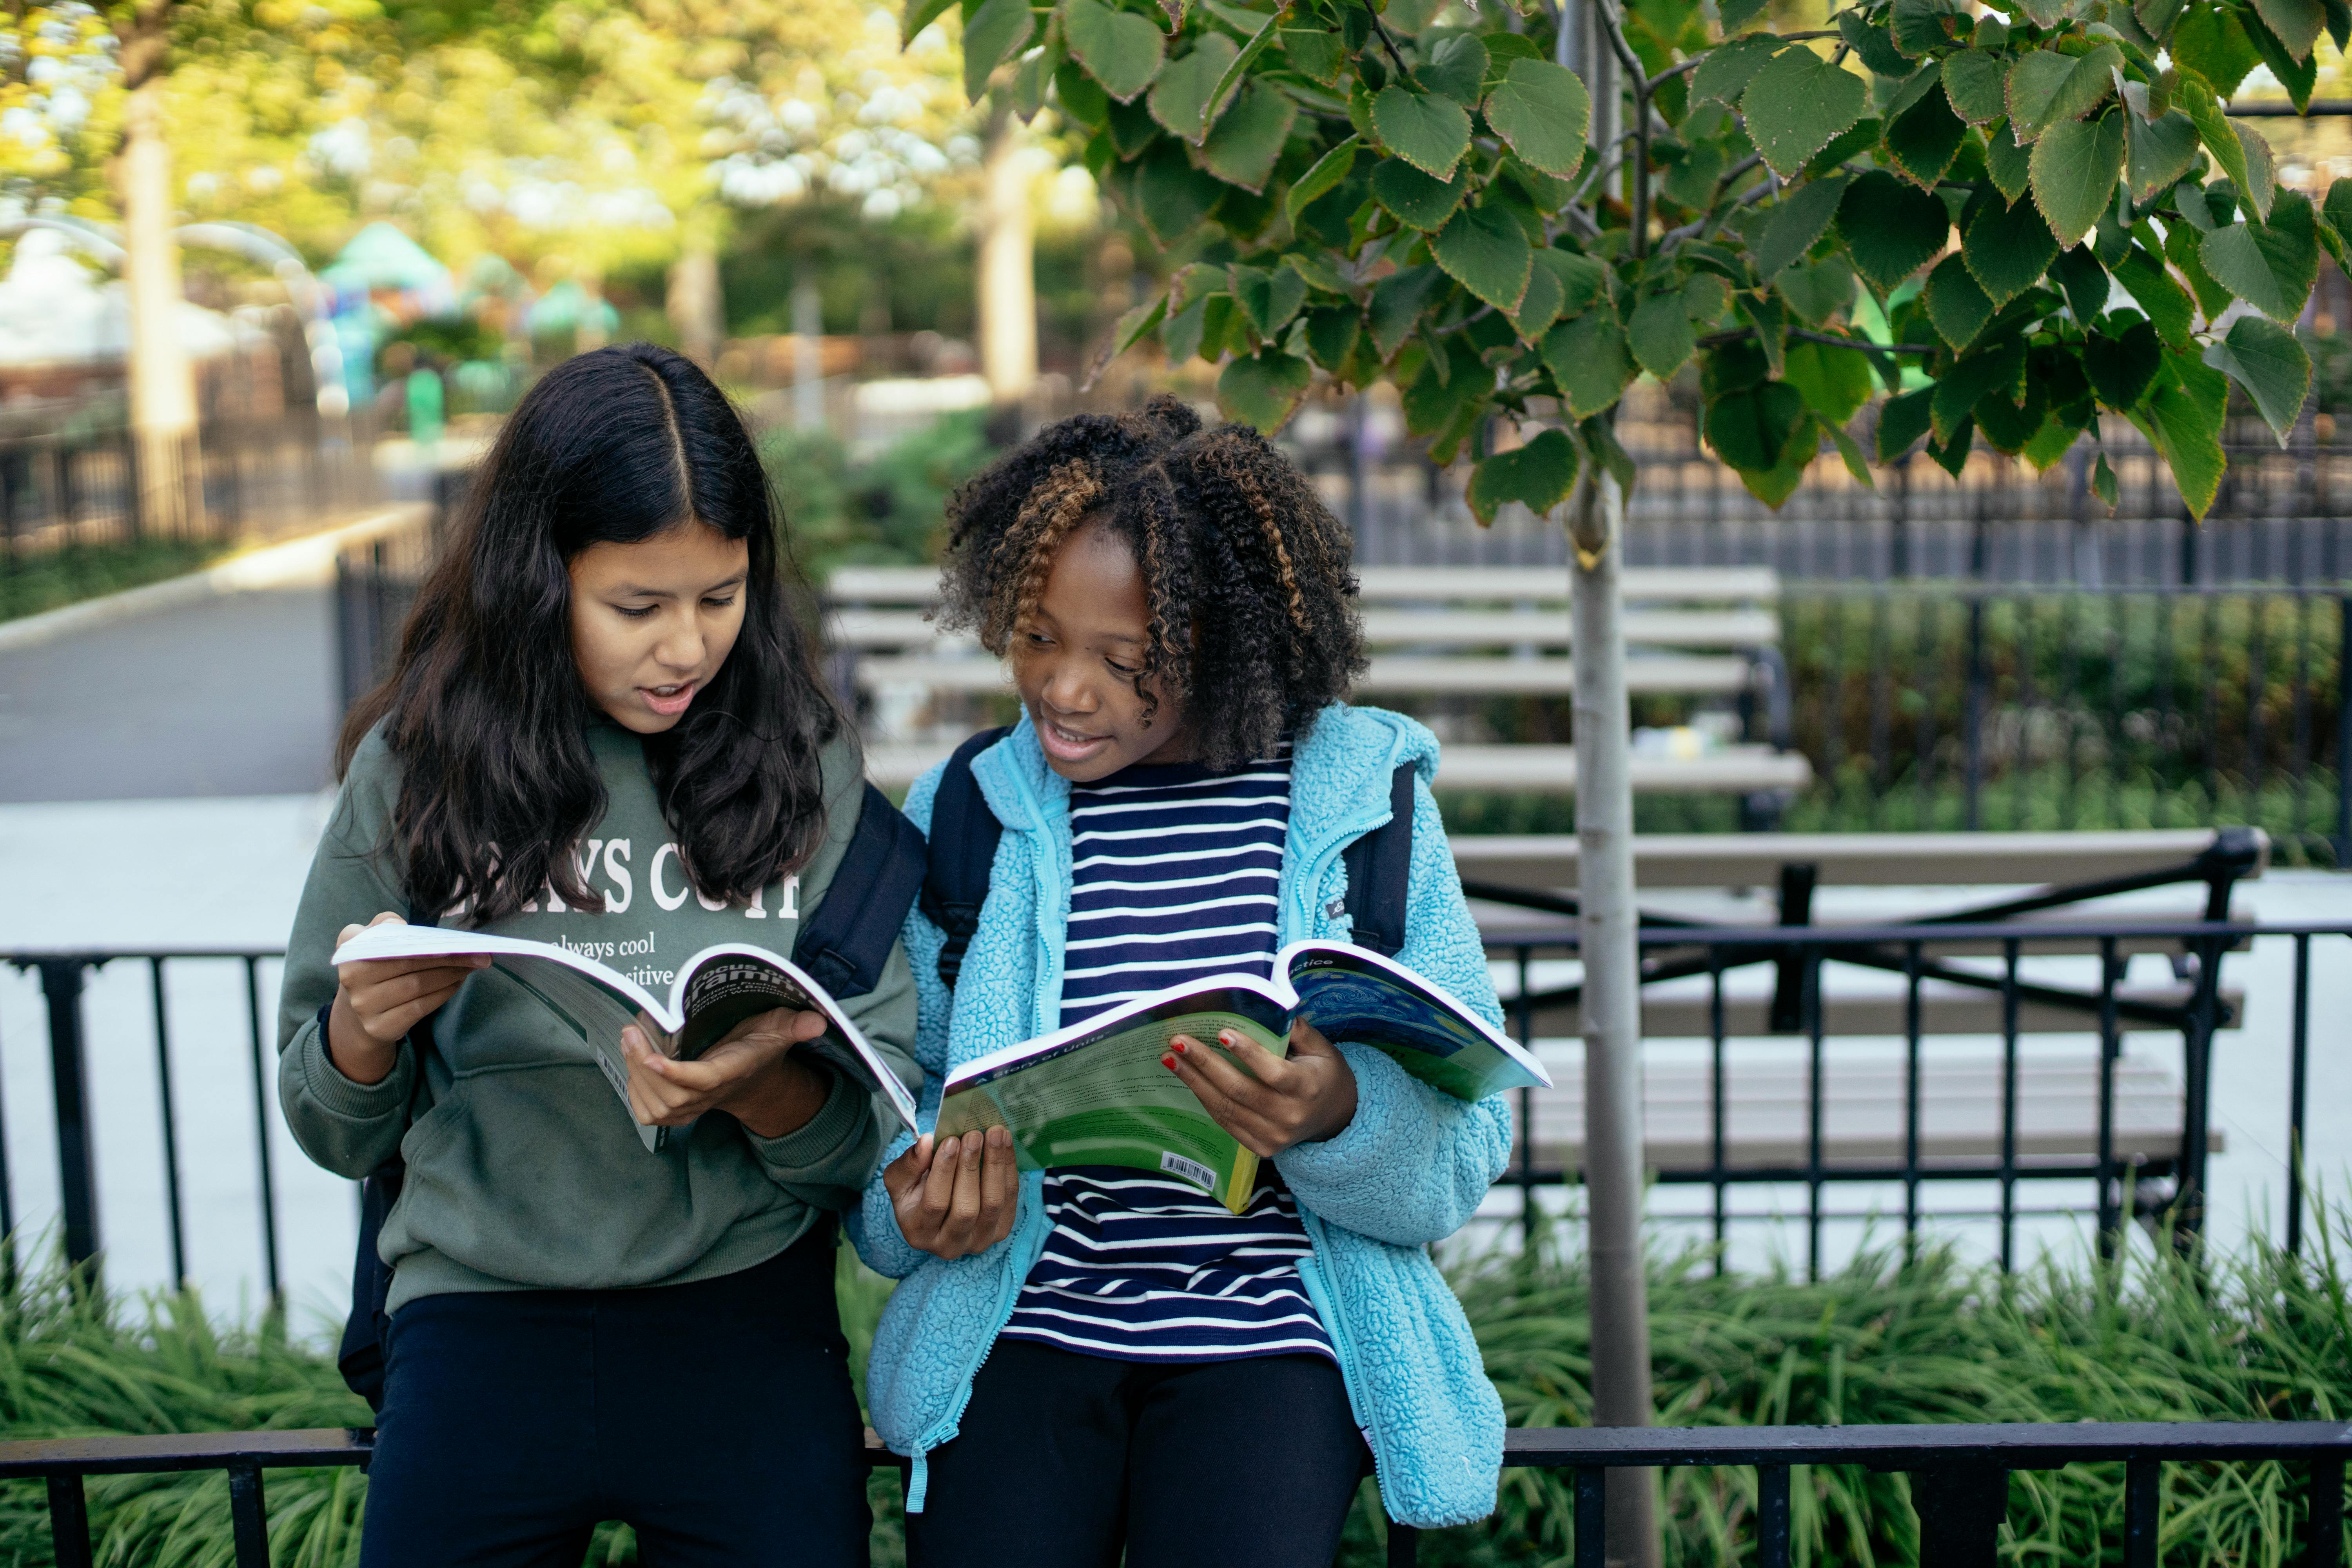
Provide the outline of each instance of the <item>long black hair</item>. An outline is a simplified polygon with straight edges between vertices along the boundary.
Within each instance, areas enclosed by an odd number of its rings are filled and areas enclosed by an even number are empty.
[[[668,349],[640,343],[584,353],[551,370],[520,402],[458,510],[446,548],[405,622],[396,668],[346,719],[337,756],[338,775],[379,721],[404,773],[387,842],[415,909],[444,914],[466,901],[478,924],[512,913],[548,886],[573,909],[602,910],[570,852],[607,806],[588,732],[595,715],[572,653],[570,561],[595,542],[633,543],[689,523],[706,524],[749,546],[743,626],[727,659],[674,730],[642,739],[646,761],[688,876],[706,899],[745,899],[810,858],[824,837],[819,750],[843,721],[819,676],[810,637],[786,599],[796,580],[779,540],[783,520],[740,414],[698,367]]]
[[[1148,644],[1138,678],[1149,724],[1160,699],[1185,708],[1195,724],[1202,763],[1224,770],[1265,754],[1282,734],[1304,735],[1324,706],[1342,698],[1366,666],[1348,533],[1297,468],[1255,429],[1235,424],[1204,430],[1190,406],[1163,394],[1129,415],[1078,415],[1048,426],[964,485],[949,501],[950,547],[944,569],[943,624],[974,630],[989,651],[1005,657],[1019,628],[1034,615],[1061,547],[1078,527],[1099,522],[1128,545],[1143,580],[1149,614]]]

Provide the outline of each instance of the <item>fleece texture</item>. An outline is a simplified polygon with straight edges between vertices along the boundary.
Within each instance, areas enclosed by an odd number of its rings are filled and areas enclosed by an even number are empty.
[[[1468,1522],[1494,1510],[1501,1458],[1504,1415],[1460,1306],[1425,1249],[1468,1220],[1509,1157],[1511,1117],[1500,1096],[1469,1105],[1415,1081],[1379,1050],[1337,1041],[1359,1085],[1355,1119],[1338,1136],[1277,1155],[1314,1248],[1300,1273],[1339,1352],[1354,1415],[1370,1447],[1387,1513],[1423,1529]],[[936,972],[944,934],[916,909],[904,932],[920,997],[915,1054],[925,1073],[921,1123],[935,1123],[942,1080],[957,1065],[1055,1028],[1061,1004],[1063,948],[1072,881],[1067,783],[1048,767],[1028,719],[974,759],[973,775],[1003,826],[989,895],[951,994]],[[1417,768],[1406,945],[1397,957],[1499,1026],[1502,1016],[1432,793],[1438,742],[1420,723],[1381,710],[1336,704],[1318,715],[1294,749],[1291,818],[1280,888],[1277,942],[1349,938],[1343,849],[1390,819],[1392,772],[1409,762]],[[1023,1176],[1014,1230],[992,1249],[950,1262],[908,1246],[878,1173],[850,1216],[849,1232],[868,1265],[901,1281],[885,1310],[869,1360],[868,1406],[883,1441],[916,1461],[908,1508],[920,1510],[928,1451],[954,1437],[973,1382],[1049,1235],[1039,1173]],[[906,813],[928,832],[941,769],[931,770],[910,791]],[[912,1140],[903,1132],[884,1153],[894,1159]]]

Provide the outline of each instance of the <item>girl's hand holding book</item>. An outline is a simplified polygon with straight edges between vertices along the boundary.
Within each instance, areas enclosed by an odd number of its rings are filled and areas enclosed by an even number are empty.
[[[910,1245],[949,1260],[986,1250],[1010,1234],[1017,1210],[1018,1175],[1010,1132],[1002,1124],[936,1143],[928,1132],[887,1167],[883,1174],[902,1233]]]
[[[1271,1158],[1295,1144],[1328,1139],[1345,1130],[1356,1113],[1357,1089],[1352,1071],[1336,1048],[1314,1026],[1300,1018],[1293,1024],[1288,1058],[1278,1058],[1236,1029],[1221,1030],[1217,1041],[1248,1069],[1246,1073],[1189,1036],[1176,1035],[1162,1063],[1192,1088],[1211,1117],[1233,1137],[1263,1158]]]
[[[487,954],[382,960],[347,963],[338,967],[338,987],[329,1016],[327,1045],[335,1068],[352,1082],[366,1085],[382,1081],[394,1068],[400,1041],[419,1023],[448,1000],[465,980],[492,963]],[[404,923],[397,913],[383,910],[364,926],[345,925],[337,940],[338,948],[364,930],[387,923]]]
[[[758,1137],[779,1138],[804,1125],[822,1109],[831,1088],[830,1074],[791,1055],[793,1047],[824,1035],[827,1021],[821,1012],[778,1009],[744,1020],[694,1061],[678,1061],[667,1055],[667,1037],[644,1015],[622,1031],[632,1115],[642,1125],[682,1127],[714,1110],[726,1110]]]

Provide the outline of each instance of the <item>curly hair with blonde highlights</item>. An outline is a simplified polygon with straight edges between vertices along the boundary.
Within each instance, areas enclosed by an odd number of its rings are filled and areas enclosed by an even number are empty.
[[[1127,543],[1142,578],[1149,614],[1148,645],[1137,682],[1145,692],[1147,722],[1161,701],[1190,712],[1197,728],[1202,763],[1229,769],[1267,753],[1281,736],[1299,736],[1366,668],[1348,534],[1301,472],[1255,429],[1233,424],[1205,430],[1190,406],[1164,394],[1128,416],[1082,415],[1052,425],[965,484],[950,500],[942,623],[978,633],[984,647],[1002,657],[1037,605],[1062,546],[1081,525],[1098,523]]]

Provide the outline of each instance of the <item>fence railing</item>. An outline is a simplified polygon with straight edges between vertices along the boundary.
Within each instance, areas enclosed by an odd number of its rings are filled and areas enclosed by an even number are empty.
[[[1782,652],[1790,664],[1793,739],[1815,768],[1817,795],[1841,827],[1895,830],[2180,826],[2239,821],[2263,826],[2289,857],[2352,866],[2352,590],[2336,589],[2061,590],[1947,584],[1931,587],[1793,588],[1781,595]]]
[[[2160,1559],[2164,1465],[2282,1462],[2304,1468],[2302,1568],[2339,1568],[2344,1561],[2344,1487],[2352,1422],[2282,1422],[1511,1429],[1505,1436],[1503,1465],[1573,1472],[1572,1563],[1595,1568],[1605,1563],[1606,1475],[1610,1469],[1685,1466],[1752,1468],[1758,1502],[1750,1532],[1757,1568],[1790,1568],[1793,1468],[1841,1464],[1906,1473],[1919,1523],[1920,1568],[1996,1568],[2011,1473],[2084,1464],[2123,1464],[2126,1479],[2121,1513],[2101,1532],[2118,1542],[2124,1568],[2156,1568]],[[367,1466],[374,1449],[373,1429],[319,1428],[268,1432],[55,1439],[0,1443],[0,1479],[45,1481],[54,1555],[59,1568],[92,1568],[86,1477],[215,1470],[227,1474],[236,1568],[269,1568],[265,1470]],[[1389,1568],[1413,1568],[1422,1531],[1391,1523],[1385,1546]],[[863,1459],[877,1469],[905,1465],[868,1436]]]
[[[1682,1028],[1653,1019],[1652,1038],[1690,1038],[1705,1047],[1698,1150],[1654,1161],[1660,1184],[1710,1189],[1705,1222],[1719,1243],[1734,1223],[1779,1223],[1780,1216],[1734,1213],[1736,1188],[1801,1187],[1809,1266],[1821,1268],[1824,1223],[1877,1215],[1835,1206],[1840,1190],[1897,1188],[1905,1234],[1958,1217],[1997,1221],[2003,1266],[2012,1261],[2020,1219],[2075,1213],[2094,1216],[2104,1238],[2135,1217],[2197,1230],[2208,1194],[2216,1036],[2241,1023],[2221,977],[2225,955],[2267,942],[2292,948],[2292,994],[2263,997],[2264,1008],[2288,1007],[2286,1099],[2275,1110],[2286,1136],[2284,1244],[2292,1254],[2303,1247],[2305,1130],[2310,1115],[2314,946],[2352,937],[2352,921],[2301,925],[2074,920],[2057,929],[2014,922],[1790,927],[1645,926],[1640,933],[1646,1009],[1670,1005],[1668,987],[1684,986]],[[142,965],[151,1000],[165,1205],[175,1279],[189,1279],[165,970],[180,961],[238,964],[257,1133],[253,1159],[266,1288],[278,1300],[283,1281],[277,1180],[270,1159],[275,1055],[262,990],[272,951],[187,950],[0,952],[0,963],[37,976],[46,1002],[64,1253],[78,1265],[102,1254],[83,994],[92,973],[110,965]],[[1524,1042],[1576,1039],[1578,989],[1557,968],[1578,952],[1579,930],[1564,923],[1494,930],[1486,937],[1490,959],[1503,965],[1507,1026]],[[1862,1037],[1900,1045],[1895,1088],[1867,1150],[1841,1145],[1832,1090],[1847,1066],[1832,1047]],[[1791,1115],[1776,1147],[1749,1159],[1734,1135],[1745,1068],[1795,1045],[1802,1050]],[[1517,1188],[1523,1214],[1532,1214],[1535,1190],[1574,1181],[1576,1165],[1543,1157],[1548,1142],[1580,1142],[1581,1127],[1548,1121],[1532,1090],[1517,1101],[1517,1152],[1499,1185]],[[1992,1115],[1961,1147],[1936,1142],[1929,1079],[1962,1063]],[[1902,987],[1860,1022],[1840,1013],[1829,975],[1898,977]],[[2179,1037],[2179,1074],[2154,1080],[2125,1055],[2125,1035]],[[1988,1210],[1932,1210],[1921,1201],[1926,1184],[1985,1183],[1998,1194]],[[1771,971],[1773,1005],[1736,1009],[1732,976],[1758,967]],[[18,1226],[5,1128],[0,1128],[0,1235]],[[2060,1093],[2074,1096],[2073,1133],[2029,1138]],[[2168,985],[2151,991],[2125,984],[2137,957],[2168,963]],[[1979,999],[1961,1033],[1930,1016],[1952,997]],[[2053,1050],[2072,1054],[2057,1085],[2033,1075]],[[2096,958],[2092,977],[2028,964]],[[2165,1127],[2151,1124],[2150,1094],[2167,1105]],[[1970,1039],[1998,1042],[1990,1066]],[[2127,1089],[2134,1118],[2117,1119]]]

